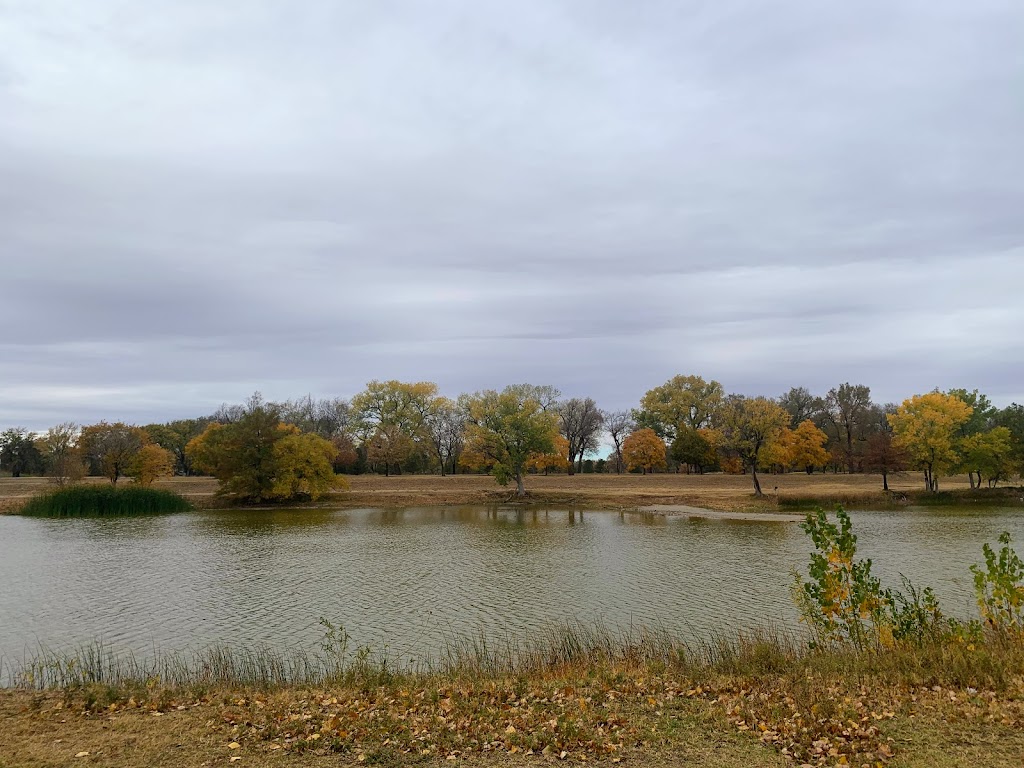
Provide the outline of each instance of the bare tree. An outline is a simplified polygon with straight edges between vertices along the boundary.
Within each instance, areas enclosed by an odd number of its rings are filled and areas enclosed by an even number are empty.
[[[36,445],[43,457],[46,467],[46,472],[52,482],[60,486],[78,481],[84,475],[84,459],[77,445],[80,429],[78,425],[72,422],[64,422],[51,428],[43,435],[36,440]]]
[[[578,460],[577,470],[581,471],[584,454],[589,451],[596,451],[599,445],[599,438],[603,424],[603,415],[592,398],[573,398],[558,403],[556,409],[559,415],[561,432],[568,442],[569,473],[573,474],[573,464]]]
[[[860,443],[869,435],[868,425],[872,420],[872,405],[869,387],[864,385],[853,385],[845,383],[837,388],[831,389],[826,396],[825,401],[828,422],[833,428],[836,439],[844,453],[848,471],[852,473],[855,469],[855,457],[859,452]]]
[[[304,432],[315,434],[329,440],[348,435],[350,429],[351,411],[349,402],[342,398],[315,399],[308,395],[299,399],[286,401],[280,404],[282,420],[298,427]]]
[[[446,475],[446,468],[450,466],[454,475],[456,464],[464,443],[464,435],[467,416],[467,409],[462,397],[458,403],[445,397],[438,397],[433,400],[426,418],[425,427],[439,462],[441,476]]]
[[[621,474],[623,466],[621,447],[623,440],[634,430],[635,422],[631,413],[627,411],[602,411],[602,418],[604,430],[612,440],[615,452],[616,462],[616,473]]]

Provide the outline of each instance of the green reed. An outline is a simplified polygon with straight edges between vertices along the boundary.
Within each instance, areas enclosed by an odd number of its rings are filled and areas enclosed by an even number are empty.
[[[57,490],[34,496],[18,511],[21,515],[37,517],[99,517],[162,514],[187,511],[192,507],[182,496],[168,490],[147,488],[130,485],[119,488],[111,485],[82,485]]]

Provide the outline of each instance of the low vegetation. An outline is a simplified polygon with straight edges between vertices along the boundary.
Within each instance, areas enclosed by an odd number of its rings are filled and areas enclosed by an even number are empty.
[[[133,486],[117,487],[110,485],[81,485],[59,489],[33,496],[18,510],[21,515],[36,517],[106,517],[173,513],[186,511],[192,507],[181,495],[168,490]]]

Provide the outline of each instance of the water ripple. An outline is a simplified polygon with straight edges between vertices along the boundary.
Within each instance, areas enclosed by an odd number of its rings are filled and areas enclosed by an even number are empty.
[[[218,642],[315,648],[322,635],[320,616],[343,625],[356,643],[388,644],[396,653],[420,656],[438,651],[453,634],[527,635],[560,620],[600,621],[613,626],[659,625],[692,638],[725,628],[749,628],[770,621],[795,621],[788,590],[793,569],[805,567],[808,541],[795,524],[651,518],[612,513],[457,506],[445,509],[209,511],[152,519],[54,521],[0,516],[0,656],[18,657],[38,643],[64,647],[101,638],[111,647],[143,654],[154,647],[178,649]],[[1006,528],[1024,542],[1024,524],[1013,510],[902,510],[853,515],[861,547],[887,582],[897,582],[901,571],[920,584],[932,584],[952,614],[967,615],[974,609],[968,565],[980,559],[981,545]]]

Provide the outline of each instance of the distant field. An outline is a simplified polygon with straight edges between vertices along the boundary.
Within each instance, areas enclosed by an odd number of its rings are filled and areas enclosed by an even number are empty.
[[[752,495],[750,476],[717,474],[701,475],[672,474],[636,475],[593,474],[529,476],[525,482],[532,502],[559,504],[583,504],[614,508],[666,504],[686,504],[722,510],[770,510],[780,504],[812,500],[858,504],[885,503],[880,475],[787,474],[783,475],[760,474],[765,499],[758,500]],[[318,505],[343,506],[400,506],[490,503],[511,499],[513,488],[500,488],[490,476],[466,475],[442,477],[431,475],[406,475],[398,476],[360,475],[348,477],[351,488]],[[174,478],[157,482],[155,486],[177,491],[202,508],[220,506],[224,503],[214,496],[218,485],[212,478]],[[51,487],[44,478],[0,478],[0,509],[11,510],[33,494]],[[922,483],[916,472],[889,478],[890,489],[898,493],[918,493]],[[941,479],[940,488],[944,491],[970,489],[966,475]],[[90,478],[87,482],[102,483],[102,478]]]

